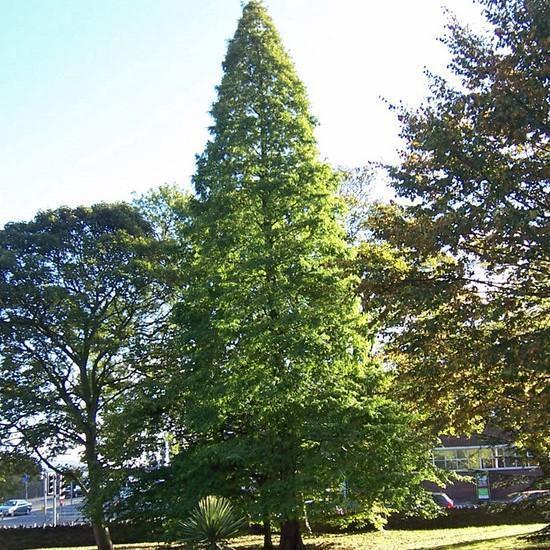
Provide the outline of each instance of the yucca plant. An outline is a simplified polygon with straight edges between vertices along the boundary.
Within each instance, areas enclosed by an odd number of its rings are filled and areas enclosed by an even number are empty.
[[[182,530],[182,540],[197,548],[202,548],[206,550],[226,550],[230,548],[227,543],[228,539],[238,535],[245,524],[245,519],[237,514],[227,498],[213,496],[207,496],[199,501],[197,508],[193,510],[188,519],[180,523]]]

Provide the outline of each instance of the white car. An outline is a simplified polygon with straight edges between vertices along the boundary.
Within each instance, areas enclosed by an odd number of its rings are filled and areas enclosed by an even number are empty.
[[[18,499],[13,499],[5,502],[4,504],[0,505],[0,516],[13,516],[23,514],[30,514],[32,508],[32,504],[26,500]]]
[[[511,503],[517,503],[534,500],[544,497],[550,497],[550,490],[528,490],[530,491],[525,491],[514,493],[512,494],[513,498],[512,497]]]

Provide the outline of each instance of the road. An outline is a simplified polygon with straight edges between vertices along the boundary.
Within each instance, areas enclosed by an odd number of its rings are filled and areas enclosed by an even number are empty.
[[[43,500],[34,499],[31,501],[33,505],[33,509],[30,514],[11,517],[0,517],[0,527],[32,526],[36,525],[41,526],[45,524],[49,525],[53,525],[53,516],[51,497],[48,502],[47,514],[44,514],[43,505]],[[68,498],[63,506],[58,506],[58,524],[67,524],[84,521],[81,513],[81,509],[83,502],[83,498],[74,498],[72,505]]]

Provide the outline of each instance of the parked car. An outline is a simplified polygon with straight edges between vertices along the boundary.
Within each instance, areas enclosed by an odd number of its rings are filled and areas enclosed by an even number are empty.
[[[444,508],[450,509],[455,508],[455,505],[453,500],[445,493],[431,493],[431,495],[435,503]]]
[[[84,494],[83,490],[78,486],[73,486],[72,489],[72,496],[71,493],[71,486],[69,485],[63,490],[62,495],[66,498],[73,498],[82,497]]]
[[[515,493],[512,494],[513,498],[510,502],[514,504],[527,501],[535,500],[544,497],[550,497],[550,490],[532,490],[528,491],[524,491]]]
[[[4,504],[0,505],[0,516],[12,516],[19,515],[30,514],[32,508],[32,504],[26,500],[18,499],[13,499],[5,502]]]

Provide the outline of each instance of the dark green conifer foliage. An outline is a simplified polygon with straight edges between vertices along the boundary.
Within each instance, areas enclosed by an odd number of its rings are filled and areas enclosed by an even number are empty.
[[[266,520],[275,513],[283,520],[281,548],[301,548],[298,521],[303,517],[303,497],[312,498],[318,509],[326,505],[334,511],[335,501],[328,502],[326,488],[335,488],[334,499],[342,499],[337,487],[343,478],[353,476],[357,510],[369,514],[379,501],[390,502],[396,491],[422,468],[412,454],[406,419],[382,394],[384,381],[380,371],[368,361],[369,343],[365,337],[364,322],[353,292],[357,281],[343,270],[352,254],[345,242],[340,216],[341,205],[334,195],[339,181],[329,166],[319,161],[313,126],[305,90],[262,3],[253,0],[245,8],[234,38],[230,41],[217,100],[212,109],[212,137],[199,159],[195,177],[196,199],[191,202],[188,242],[190,258],[189,275],[177,316],[184,340],[183,392],[186,405],[183,422],[192,435],[193,445],[183,457],[190,493],[240,495],[250,512]]]

